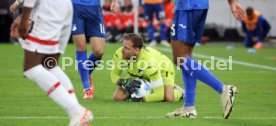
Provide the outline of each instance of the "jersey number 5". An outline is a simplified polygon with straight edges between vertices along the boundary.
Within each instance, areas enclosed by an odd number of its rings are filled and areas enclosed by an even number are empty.
[[[172,24],[171,29],[171,35],[174,36],[175,36],[175,24]]]

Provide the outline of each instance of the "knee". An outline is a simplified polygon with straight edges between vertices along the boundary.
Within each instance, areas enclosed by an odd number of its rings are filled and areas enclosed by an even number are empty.
[[[76,48],[77,51],[86,51],[86,40],[85,39],[78,36],[79,37],[73,37],[73,38]]]
[[[104,53],[104,49],[97,49],[93,51],[93,53],[95,56],[96,57],[102,57]]]
[[[76,41],[75,42],[76,50],[79,51],[86,51],[86,42]]]

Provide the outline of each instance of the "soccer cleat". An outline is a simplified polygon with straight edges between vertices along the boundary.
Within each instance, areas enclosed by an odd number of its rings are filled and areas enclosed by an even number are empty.
[[[173,112],[167,114],[166,116],[169,117],[180,117],[191,118],[195,118],[197,117],[197,113],[195,107],[193,106],[184,108],[182,107],[177,109]]]
[[[251,53],[256,53],[256,49],[254,48],[249,48],[247,51],[247,52],[253,54]]]
[[[264,47],[263,43],[259,42],[255,44],[254,47],[256,49],[260,49]]]
[[[93,97],[92,90],[90,89],[88,89],[84,91],[84,94],[83,99],[93,99]]]
[[[147,46],[152,47],[156,46],[157,42],[155,41],[151,41],[153,42],[149,42],[151,43]]]
[[[90,88],[85,90],[84,93],[83,99],[93,99],[94,91],[94,86],[92,82],[92,78],[93,77],[89,76],[90,86]]]
[[[163,42],[162,40],[160,44],[163,46],[168,47],[172,46],[167,42],[167,41],[163,40]]]
[[[223,107],[223,112],[224,110],[223,117],[226,119],[228,119],[233,109],[234,102],[234,98],[237,93],[237,88],[234,86],[230,85],[226,85],[223,87],[223,91],[221,95],[221,100]]]
[[[90,123],[90,121],[94,120],[93,119],[93,115],[91,111],[87,109],[83,112],[83,113],[72,118],[70,120],[69,126],[91,126]]]
[[[94,79],[90,76],[89,75],[90,87],[92,93],[92,97],[94,94],[94,86],[92,80]]]

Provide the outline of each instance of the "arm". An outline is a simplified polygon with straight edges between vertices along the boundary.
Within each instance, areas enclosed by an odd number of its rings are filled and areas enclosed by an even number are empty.
[[[32,9],[35,5],[37,1],[38,0],[25,0],[23,5],[23,9],[21,21],[18,29],[20,37],[24,38],[27,37],[29,29],[28,30],[29,26],[29,19]]]
[[[164,89],[163,80],[161,76],[161,74],[159,70],[153,67],[148,68],[145,72],[145,76],[149,78],[150,80],[151,87],[152,89],[152,93],[144,97],[143,100],[146,102],[150,102],[163,101],[164,99]]]
[[[111,73],[111,79],[114,84],[118,84],[118,82],[121,77],[122,73],[122,69],[118,67],[123,65],[120,64],[120,62],[121,60],[119,56],[121,55],[117,54],[121,52],[121,50],[119,49],[114,53],[113,60],[113,61]]]
[[[116,62],[114,62],[113,65],[112,69],[113,68],[111,71],[111,79],[114,84],[117,84],[118,80],[121,78],[122,70],[118,69]]]
[[[245,11],[241,5],[236,1],[238,0],[228,0],[229,5],[231,9],[233,15],[236,19],[237,20],[241,22],[244,18],[246,13],[245,12]]]
[[[242,21],[242,30],[245,34],[247,32],[246,25],[244,21]]]
[[[10,11],[14,13],[17,9],[20,4],[24,2],[24,0],[16,0],[10,7]]]
[[[157,102],[165,100],[164,99],[164,86],[157,86],[159,87],[152,88],[152,93],[144,97],[143,100],[145,102]]]
[[[271,26],[267,20],[262,16],[260,16],[261,22],[262,20],[263,34],[264,39],[265,38],[269,32],[271,28]]]
[[[120,11],[120,7],[118,3],[118,0],[112,0],[111,6],[110,7],[112,12],[116,13]]]
[[[257,26],[258,33],[258,37],[259,41],[258,39],[259,42],[264,42],[265,39],[270,29],[270,25],[265,19],[262,15],[259,17],[258,25]]]

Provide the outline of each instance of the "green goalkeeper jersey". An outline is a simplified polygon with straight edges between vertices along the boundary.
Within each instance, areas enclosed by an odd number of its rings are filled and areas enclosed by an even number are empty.
[[[148,47],[143,47],[139,55],[128,60],[122,58],[122,48],[124,47],[120,47],[114,54],[113,61],[113,65],[111,73],[111,76],[112,82],[116,84],[119,79],[122,78],[138,78],[148,80],[152,89],[152,93],[146,96],[145,97],[145,102],[149,102],[162,101],[164,100],[164,85],[169,85],[173,86],[174,84],[175,75],[174,66],[170,59],[169,59],[164,55],[160,52],[155,49]],[[176,101],[180,100],[183,92],[177,91],[174,90],[174,94]]]
[[[162,78],[161,73],[163,71],[174,71],[174,68],[172,62],[164,55],[160,52],[155,49],[148,47],[143,47],[138,57],[133,57],[129,60],[123,59],[122,54],[122,47],[121,47],[114,53],[113,62],[113,68],[111,74],[111,78],[113,83],[116,83],[121,76],[122,76],[122,72],[127,69],[128,77],[131,77],[143,79],[147,80],[151,82],[155,81],[161,78]],[[160,85],[156,85],[154,86],[158,86]]]

